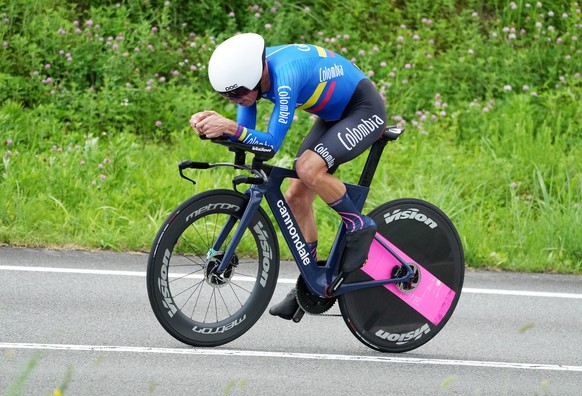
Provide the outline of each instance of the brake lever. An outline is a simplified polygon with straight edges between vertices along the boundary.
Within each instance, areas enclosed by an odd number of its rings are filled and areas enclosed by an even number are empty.
[[[183,170],[186,169],[190,168],[194,168],[194,161],[188,160],[183,160],[185,161],[181,161],[178,165],[179,171],[180,176],[184,179],[188,180],[189,181],[194,185],[196,185],[196,182],[192,179],[184,175]]]

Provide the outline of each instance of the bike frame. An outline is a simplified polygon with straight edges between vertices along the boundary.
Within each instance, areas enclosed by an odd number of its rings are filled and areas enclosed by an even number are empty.
[[[330,297],[329,286],[334,282],[334,275],[340,276],[337,266],[341,261],[344,245],[345,227],[340,226],[325,266],[319,266],[310,253],[306,248],[306,242],[288,205],[281,190],[282,182],[288,178],[299,178],[294,170],[269,165],[268,179],[266,183],[253,185],[244,193],[249,196],[249,201],[231,240],[217,269],[217,273],[223,273],[226,269],[242,236],[263,199],[265,198],[307,286],[312,293],[320,297]],[[372,146],[358,185],[345,183],[348,195],[358,210],[362,210],[369,192],[372,178],[385,145],[391,138],[381,138]],[[398,254],[381,240],[376,238],[403,266],[407,272],[402,277],[380,280],[374,280],[337,285],[333,289],[333,297],[364,288],[396,283],[407,282],[413,275],[413,270]],[[220,233],[210,253],[219,251],[236,222],[235,218],[231,217]]]

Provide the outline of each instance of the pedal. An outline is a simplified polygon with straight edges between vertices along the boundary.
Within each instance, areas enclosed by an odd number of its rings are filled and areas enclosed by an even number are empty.
[[[300,306],[296,311],[292,318],[292,319],[294,323],[299,323],[304,315],[305,313],[305,312]]]

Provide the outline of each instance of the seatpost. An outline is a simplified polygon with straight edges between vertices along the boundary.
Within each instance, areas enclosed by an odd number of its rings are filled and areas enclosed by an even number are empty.
[[[371,147],[370,151],[361,175],[358,185],[366,187],[370,187],[371,183],[384,149],[389,140],[383,134]]]

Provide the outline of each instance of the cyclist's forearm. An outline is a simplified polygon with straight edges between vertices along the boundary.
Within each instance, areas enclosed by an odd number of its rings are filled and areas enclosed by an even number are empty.
[[[258,144],[268,146],[278,150],[280,144],[277,144],[273,135],[269,133],[245,127],[244,125],[238,124],[236,132],[231,138],[231,140],[236,141],[240,141],[247,144]]]

